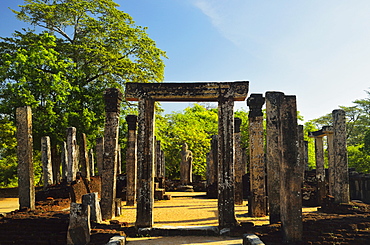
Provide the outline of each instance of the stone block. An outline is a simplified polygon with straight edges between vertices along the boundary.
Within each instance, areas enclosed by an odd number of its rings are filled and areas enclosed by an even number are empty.
[[[92,193],[89,193],[82,196],[82,204],[85,205],[90,205],[91,221],[96,221],[94,222],[101,223],[102,221],[102,216],[99,202],[98,197],[98,193],[96,192]]]
[[[125,245],[126,243],[126,237],[122,236],[115,236],[113,237],[112,237],[106,245]]]
[[[76,203],[72,202],[70,208],[70,218],[69,225],[67,233],[67,245],[84,245],[90,243],[90,234],[91,230],[90,221],[90,206]]]
[[[154,195],[154,199],[157,200],[163,200],[164,198],[165,193],[165,189],[156,189]]]
[[[82,203],[82,196],[88,194],[88,191],[84,182],[81,177],[80,179],[78,179],[74,182],[71,185],[71,202],[78,203]]]
[[[243,245],[264,245],[264,244],[260,239],[259,237],[254,234],[244,234],[243,237]]]

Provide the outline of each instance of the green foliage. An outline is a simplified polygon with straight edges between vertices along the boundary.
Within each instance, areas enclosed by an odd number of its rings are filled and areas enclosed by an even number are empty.
[[[42,136],[50,136],[53,147],[65,140],[65,129],[71,126],[76,127],[78,133],[86,133],[91,146],[96,138],[102,136],[104,125],[104,108],[103,93],[106,88],[114,87],[119,88],[123,92],[125,82],[162,82],[164,73],[164,64],[162,59],[166,57],[165,52],[157,48],[155,42],[148,37],[145,28],[136,25],[130,15],[117,9],[118,5],[113,0],[25,0],[19,11],[13,10],[18,18],[34,26],[35,30],[16,31],[11,38],[0,38],[0,117],[5,116],[14,122],[16,108],[22,106],[31,106],[33,114],[33,136],[36,150],[40,148],[40,140]],[[0,160],[12,165],[11,159],[16,159],[14,154],[7,162],[4,155],[0,156]],[[131,111],[130,104],[123,102],[123,111]],[[125,141],[124,134],[122,134],[121,143]],[[120,130],[126,130],[124,124]]]
[[[314,138],[312,138],[308,137],[308,133],[311,132],[317,131],[318,130],[312,121],[309,121],[304,124],[304,140],[308,142],[308,167],[311,169],[315,169],[316,167],[315,155],[315,151]]]
[[[356,168],[357,171],[366,172],[370,172],[370,164],[369,160],[370,154],[370,135],[369,131],[370,123],[370,98],[364,98],[366,99],[355,100],[353,103],[356,105],[350,107],[340,106],[340,108],[344,110],[346,114],[347,142],[348,157],[348,161],[349,167]],[[315,124],[317,128],[321,128],[326,125],[332,125],[332,115],[331,113],[317,119],[311,120],[311,123]],[[370,91],[366,91],[368,95],[370,95]]]
[[[16,173],[17,175],[17,160],[15,156],[16,150],[16,144],[15,133],[16,129],[12,122],[6,118],[0,119],[0,180],[0,187],[11,187],[16,186],[17,182]]]
[[[156,139],[161,141],[162,149],[164,150],[166,159],[166,172],[169,178],[179,178],[179,167],[181,160],[180,152],[182,143],[187,143],[189,148],[193,153],[193,174],[205,176],[206,166],[206,155],[210,150],[210,136],[217,134],[218,130],[217,122],[218,120],[217,109],[212,109],[208,110],[199,104],[196,104],[192,107],[188,107],[182,112],[177,112],[163,116],[159,115],[156,116]]]
[[[363,145],[348,145],[347,149],[348,153],[348,166],[351,168],[355,168],[357,172],[366,173],[370,173],[370,155],[361,150]]]

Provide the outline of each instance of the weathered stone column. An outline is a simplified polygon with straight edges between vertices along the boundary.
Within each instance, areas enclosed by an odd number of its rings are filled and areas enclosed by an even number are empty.
[[[61,158],[62,170],[62,178],[65,182],[67,180],[68,172],[68,155],[67,144],[64,140],[62,147],[62,154]]]
[[[101,137],[96,139],[96,159],[98,174],[99,175],[101,176],[103,171],[103,165],[104,147],[104,137]]]
[[[94,154],[93,149],[90,149],[89,152],[88,156],[89,162],[89,164],[91,176],[95,176],[95,167]]]
[[[41,158],[43,169],[43,185],[44,189],[48,186],[53,184],[53,173],[51,157],[51,149],[50,138],[49,136],[45,136],[41,138]]]
[[[161,142],[160,140],[156,140],[156,146],[155,155],[156,161],[155,159],[156,165],[156,177],[161,178],[165,177],[164,176],[164,165],[162,161],[162,157],[163,151],[161,149]]]
[[[266,198],[265,175],[265,171],[266,169],[265,164],[264,141],[263,118],[262,107],[266,99],[260,94],[251,94],[247,101],[250,110],[249,113],[249,141],[250,163],[250,196],[248,204],[249,215],[253,217],[262,217],[267,215],[267,202]]]
[[[77,151],[76,132],[76,128],[74,127],[70,127],[68,128],[67,129],[67,164],[68,170],[67,181],[70,182],[74,181],[76,179],[76,175],[78,170],[77,157]]]
[[[119,143],[117,153],[118,154],[117,157],[117,174],[121,174],[122,172],[122,168],[121,153],[121,147]]]
[[[146,98],[142,98],[139,102],[138,131],[138,152],[137,150],[138,173],[137,206],[136,227],[152,227],[153,223],[154,186],[154,100]]]
[[[110,219],[114,217],[115,211],[116,187],[118,149],[119,124],[120,106],[122,98],[122,94],[117,88],[111,88],[106,90],[104,94],[106,115],[104,135],[104,145],[103,168],[102,176],[101,180],[102,184],[101,199],[101,207],[102,215],[103,219]]]
[[[317,189],[318,187],[317,197],[317,201],[319,205],[321,205],[323,200],[324,199],[326,195],[325,180],[325,175],[324,158],[323,137],[325,136],[323,132],[320,130],[321,131],[310,132],[310,137],[313,137],[315,141],[315,153],[316,169]]]
[[[19,207],[21,208],[26,207],[31,209],[35,209],[35,196],[34,177],[33,158],[33,154],[32,149],[33,149],[32,126],[32,114],[31,107],[27,106],[25,107],[21,107],[16,109],[16,122],[17,130],[16,134],[17,142],[17,149],[18,167],[17,171],[18,177],[18,183]]]
[[[60,183],[61,177],[60,171],[61,167],[61,154],[59,147],[56,145],[51,145],[51,157],[53,177],[53,184],[56,184]]]
[[[328,160],[328,177],[329,185],[328,183],[329,189],[329,194],[333,196],[334,196],[333,192],[335,179],[335,166],[334,157],[333,138],[334,133],[333,131],[333,127],[331,126],[324,126],[322,129],[322,131],[326,134],[327,138],[327,142]]]
[[[306,170],[309,170],[308,161],[308,141],[305,140],[303,143],[304,143],[304,158],[303,173],[303,177],[304,175]]]
[[[207,172],[207,197],[210,198],[217,198],[218,196],[218,136],[216,135],[212,135],[211,140],[211,149],[209,153],[208,159]]]
[[[305,152],[304,135],[304,126],[302,125],[298,125],[297,131],[298,135],[298,152],[299,156],[298,158],[300,163],[298,164],[303,167],[301,172],[302,174],[302,181],[304,178],[304,173],[305,159],[306,155]]]
[[[234,186],[235,182],[234,175],[234,125],[234,101],[232,97],[225,97],[225,95],[220,95],[218,102],[218,134],[219,138],[218,143],[218,194],[219,226],[221,228],[232,227],[237,225],[237,221],[235,215],[235,197]]]
[[[234,136],[235,144],[234,142],[235,152],[235,204],[238,205],[242,205],[243,203],[243,183],[242,179],[246,169],[246,164],[243,160],[243,150],[242,143],[240,127],[242,122],[243,121],[239,118],[234,118]]]
[[[347,152],[346,135],[346,126],[345,111],[340,109],[336,110],[333,110],[332,114],[333,118],[333,129],[334,133],[333,138],[334,157],[335,167],[335,179],[333,192],[335,201],[337,203],[349,203],[350,199],[349,190],[349,185],[348,162]]]
[[[281,157],[281,121],[280,117],[281,113],[281,108],[284,98],[284,93],[280,92],[274,92],[266,92],[265,96],[266,98],[266,145],[267,153],[266,151],[267,169],[267,188],[269,208],[269,217],[270,223],[276,223],[281,221],[280,216],[280,181]]]
[[[79,151],[80,159],[79,163],[81,167],[81,173],[84,178],[89,181],[90,179],[90,170],[88,152],[87,145],[86,134],[85,133],[81,133],[80,136],[80,146]]]
[[[126,119],[128,126],[128,132],[126,156],[126,168],[127,178],[126,201],[126,205],[133,206],[136,202],[136,198],[137,176],[137,135],[136,131],[137,125],[137,115],[127,115]]]
[[[86,244],[88,244],[90,241],[91,223],[90,225],[90,207],[91,206],[82,204],[74,203],[72,201],[70,208],[70,217],[68,229],[67,234],[67,245]]]
[[[281,202],[280,206],[283,237],[284,242],[289,243],[298,242],[302,240],[302,200],[301,189],[303,180],[302,177],[302,166],[300,166],[298,147],[297,117],[296,96],[285,96],[281,109],[281,135],[282,157],[282,162],[280,176],[280,186]]]

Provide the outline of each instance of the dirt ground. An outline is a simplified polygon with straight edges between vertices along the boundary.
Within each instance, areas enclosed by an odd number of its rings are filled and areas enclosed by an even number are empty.
[[[94,225],[90,244],[105,244],[111,236],[125,233],[132,236],[128,238],[128,244],[242,244],[241,233],[256,233],[265,244],[282,244],[281,228],[280,224],[268,225],[268,217],[258,218],[259,219],[248,217],[246,203],[236,207],[236,214],[238,221],[244,224],[237,229],[229,237],[138,237],[134,235],[132,226],[136,216],[135,207],[128,207],[123,204],[122,216],[115,218],[117,224],[112,224]],[[33,211],[27,210],[14,211],[0,217],[0,245],[11,244],[66,244],[66,234],[68,226],[69,212],[65,209],[69,207],[69,199],[49,199],[37,202],[37,209]],[[361,244],[370,244],[370,218],[369,205],[354,202],[349,205],[335,206],[328,201],[327,205],[323,206],[324,211],[337,213],[326,213],[318,211],[314,208],[303,209],[303,240],[302,244],[348,244],[352,245]],[[192,225],[217,226],[217,199],[206,199],[203,193],[175,193],[167,192],[172,195],[172,200],[162,201],[156,201],[154,207],[154,227],[173,226],[188,226]],[[10,205],[0,198],[0,214],[2,209]],[[254,222],[254,227],[252,224],[247,222]]]

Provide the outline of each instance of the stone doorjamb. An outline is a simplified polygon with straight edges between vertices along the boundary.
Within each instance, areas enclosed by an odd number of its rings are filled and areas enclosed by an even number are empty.
[[[218,162],[219,168],[218,198],[219,228],[234,227],[237,223],[235,216],[234,203],[234,139],[233,135],[234,129],[234,119],[233,115],[234,105],[234,101],[245,101],[249,88],[249,81],[238,81],[236,82],[217,82],[195,83],[126,83],[126,100],[131,101],[139,101],[138,132],[138,186],[136,227],[141,228],[148,228],[153,226],[154,180],[154,101],[171,101],[176,102],[185,101],[208,102],[218,102],[219,110],[219,122],[218,126],[219,136],[218,146],[219,152],[219,158]]]

